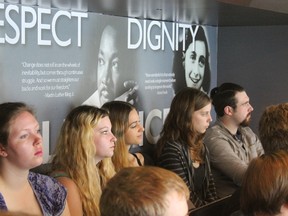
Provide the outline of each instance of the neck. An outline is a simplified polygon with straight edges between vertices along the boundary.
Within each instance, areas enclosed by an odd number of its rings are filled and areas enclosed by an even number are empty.
[[[28,183],[28,178],[29,170],[25,170],[17,168],[13,166],[3,163],[3,160],[0,165],[1,174],[0,175],[0,180],[1,184],[5,185],[5,187],[8,187],[16,190],[22,187]]]
[[[239,127],[240,126],[233,123],[235,122],[232,122],[224,118],[223,117],[220,121],[222,122],[224,126],[231,134],[236,135],[237,131]]]

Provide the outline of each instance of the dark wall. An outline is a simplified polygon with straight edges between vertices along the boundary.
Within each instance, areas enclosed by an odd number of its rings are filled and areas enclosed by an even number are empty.
[[[262,26],[260,27],[219,27],[218,32],[218,78],[217,83],[220,84],[224,82],[234,82],[243,86],[246,90],[254,110],[252,114],[251,128],[258,134],[258,123],[260,116],[267,105],[275,104],[288,101],[288,26]]]

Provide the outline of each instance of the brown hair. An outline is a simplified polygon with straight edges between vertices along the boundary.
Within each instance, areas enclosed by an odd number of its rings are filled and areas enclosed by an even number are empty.
[[[165,144],[170,141],[174,141],[180,144],[190,148],[192,155],[194,160],[203,161],[202,155],[203,143],[203,138],[204,134],[200,134],[194,130],[192,122],[192,114],[197,111],[208,105],[211,101],[208,95],[203,92],[199,90],[194,88],[186,87],[179,91],[175,96],[172,101],[169,112],[165,120],[163,128],[160,134],[160,138],[157,143],[157,156],[159,156]]]
[[[4,103],[0,104],[0,144],[4,145],[3,146],[3,147],[7,146],[7,143],[10,131],[10,127],[11,121],[17,117],[20,114],[24,112],[28,112],[35,116],[33,111],[31,107],[28,107],[25,103],[19,102],[6,102],[8,103]]]
[[[125,142],[125,132],[128,130],[129,126],[129,115],[132,110],[136,108],[135,107],[127,102],[119,101],[112,101],[105,103],[102,107],[103,109],[107,109],[109,112],[109,117],[112,124],[112,132],[117,138],[117,140],[115,144],[115,148],[114,153],[112,157],[112,159],[115,169],[116,172],[120,171],[122,168],[130,166],[129,162],[128,157],[129,152],[127,150],[127,146]]]

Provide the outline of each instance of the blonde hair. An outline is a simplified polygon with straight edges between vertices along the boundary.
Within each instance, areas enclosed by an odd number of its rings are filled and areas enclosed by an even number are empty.
[[[83,210],[85,215],[100,215],[99,210],[99,201],[102,190],[101,188],[115,173],[113,165],[108,158],[102,161],[100,165],[96,167],[95,156],[97,150],[94,144],[94,130],[100,119],[108,116],[107,111],[91,106],[84,105],[75,108],[68,114],[63,124],[60,132],[52,161],[52,169],[63,171],[68,174],[71,179],[75,182],[79,190],[82,202]]]
[[[136,111],[135,107],[127,102],[119,101],[113,101],[105,103],[102,107],[102,108],[109,111],[109,117],[111,121],[112,125],[112,130],[113,134],[117,137],[117,139],[115,147],[114,154],[112,157],[112,159],[116,172],[119,172],[122,168],[126,167],[130,167],[131,165],[128,158],[129,154],[129,151],[127,151],[127,146],[125,140],[125,134],[129,127],[129,115],[131,111],[135,109]]]

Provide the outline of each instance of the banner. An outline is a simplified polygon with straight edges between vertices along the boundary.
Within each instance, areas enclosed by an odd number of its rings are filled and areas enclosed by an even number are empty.
[[[151,20],[143,20],[125,17],[110,16],[82,11],[65,10],[0,3],[0,84],[1,88],[0,97],[0,102],[21,101],[33,106],[36,111],[37,117],[41,125],[46,150],[45,155],[46,161],[53,150],[63,121],[68,112],[77,105],[88,104],[101,107],[106,101],[115,100],[123,100],[128,101],[136,106],[145,129],[142,149],[149,151],[154,147],[169,109],[171,101],[177,91],[185,86],[198,88],[207,93],[216,85],[217,71],[217,28],[213,27]]]

